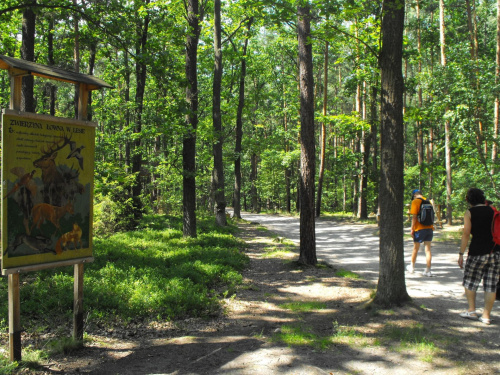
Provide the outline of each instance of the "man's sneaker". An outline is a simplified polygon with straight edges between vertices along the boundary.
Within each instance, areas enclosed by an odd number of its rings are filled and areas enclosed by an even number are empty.
[[[424,276],[431,277],[433,276],[432,272],[430,271],[423,271],[422,275]]]
[[[412,264],[408,264],[406,268],[406,270],[410,273],[414,273],[414,266]]]

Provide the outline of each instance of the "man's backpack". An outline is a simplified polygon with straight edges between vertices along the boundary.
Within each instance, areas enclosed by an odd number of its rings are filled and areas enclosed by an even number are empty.
[[[433,206],[430,202],[430,201],[422,198],[418,198],[423,202],[421,202],[420,209],[417,216],[417,220],[423,225],[429,226],[434,224],[435,216],[435,214]]]
[[[491,231],[493,239],[496,245],[500,245],[500,211],[499,211],[494,207],[490,206],[493,210],[494,213],[493,216],[491,227]]]

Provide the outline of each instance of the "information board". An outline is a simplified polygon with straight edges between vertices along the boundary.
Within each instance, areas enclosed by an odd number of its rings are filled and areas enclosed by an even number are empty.
[[[9,269],[92,257],[93,191],[95,134],[95,123],[20,112],[3,109],[2,114],[2,244],[1,257],[3,274]]]

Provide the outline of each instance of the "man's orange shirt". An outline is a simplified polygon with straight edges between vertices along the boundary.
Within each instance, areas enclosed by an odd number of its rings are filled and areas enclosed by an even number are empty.
[[[410,211],[409,213],[412,215],[418,215],[422,201],[420,198],[416,198],[412,200]],[[432,225],[425,225],[421,224],[417,219],[414,229],[414,231],[418,231],[422,229],[430,229],[434,230],[434,226]],[[425,197],[421,197],[422,199],[426,199]]]

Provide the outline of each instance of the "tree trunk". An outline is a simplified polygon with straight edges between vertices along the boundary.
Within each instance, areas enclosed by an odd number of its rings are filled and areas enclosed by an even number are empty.
[[[419,184],[422,179],[423,166],[424,154],[423,131],[423,125],[422,121],[418,120],[416,126],[417,124],[417,154],[419,169]],[[417,29],[417,44],[418,56],[420,57],[418,61],[418,72],[420,75],[422,71],[421,46],[421,34],[420,11],[420,5],[418,0],[416,2]],[[422,87],[423,86],[419,85],[418,92],[418,107],[422,109],[423,101],[423,94]]]
[[[125,125],[126,129],[130,129],[131,116],[131,112],[129,108],[130,98],[130,81],[131,71],[129,63],[129,57],[128,52],[126,49],[124,52],[124,66],[125,64],[124,75],[125,85],[124,100],[126,105],[125,114]],[[126,173],[130,173],[131,167],[131,140],[127,139],[125,142],[125,153],[124,157],[125,161],[125,169]],[[123,125],[120,124],[121,130],[123,130]]]
[[[256,184],[257,180],[257,176],[258,170],[257,172],[258,157],[256,153],[254,152],[251,157],[251,172],[250,177],[251,187],[250,191],[251,201],[252,212],[256,212],[256,213],[260,212],[260,208],[258,202],[258,196]]]
[[[54,63],[54,57],[53,38],[53,34],[52,30],[54,30],[54,17],[51,15],[49,15],[49,32],[47,37],[48,55],[48,65],[53,67]],[[48,83],[49,91],[49,113],[51,116],[55,116],[56,96],[56,86],[50,82]]]
[[[447,224],[452,226],[452,207],[451,203],[452,185],[451,157],[451,145],[450,124],[449,120],[445,120],[445,158],[446,180],[446,206]],[[441,66],[446,67],[445,41],[444,6],[444,0],[439,0],[440,16],[440,38],[441,60]],[[447,107],[446,111],[449,109]]]
[[[213,183],[215,206],[216,224],[219,226],[226,226],[227,222],[225,213],[226,205],[224,189],[223,143],[221,111],[221,87],[223,67],[222,62],[221,31],[221,4],[220,0],[214,0],[214,68],[213,91],[213,123],[214,137],[213,152],[214,160]]]
[[[314,194],[315,188],[314,180],[315,174],[315,146],[314,123],[314,87],[312,53],[310,25],[310,6],[308,3],[304,6],[298,6],[298,25],[299,74],[300,92],[300,116],[301,124],[300,128],[301,160],[300,201],[300,251],[299,262],[303,264],[312,265],[317,264],[315,236]]]
[[[326,129],[325,118],[321,124],[321,138],[320,143],[321,147],[320,156],[320,167],[318,181],[318,186],[316,208],[316,217],[320,217],[321,211],[321,202],[323,185],[325,166],[326,144]],[[324,74],[323,97],[323,116],[325,117],[327,113],[328,86],[328,63],[329,43],[327,40],[325,44],[324,63]]]
[[[189,237],[196,237],[196,185],[195,181],[196,169],[195,157],[196,155],[196,133],[198,122],[198,92],[197,69],[197,51],[200,32],[199,20],[200,22],[199,5],[198,0],[188,0],[186,9],[188,25],[188,30],[186,38],[186,60],[185,64],[186,76],[188,83],[186,91],[186,98],[189,108],[189,112],[186,118],[187,131],[183,141],[183,235]]]
[[[403,223],[404,161],[403,93],[404,87],[402,72],[402,55],[404,20],[404,0],[384,0],[383,5],[382,32],[382,47],[379,59],[381,78],[381,161],[379,197],[380,203],[380,270],[375,302],[384,305],[396,305],[409,300],[405,284],[404,261]]]
[[[247,25],[247,34],[243,46],[241,64],[241,70],[239,84],[239,96],[237,112],[235,138],[235,154],[234,171],[235,179],[233,201],[233,217],[241,219],[241,186],[242,188],[241,163],[242,139],[243,135],[242,118],[245,101],[245,88],[246,66],[246,55],[249,38],[249,32],[253,21],[253,17],[251,17]]]
[[[135,106],[135,122],[134,134],[141,134],[142,130],[142,121],[144,97],[147,72],[145,58],[147,54],[148,27],[150,18],[148,13],[144,19],[143,23],[137,25],[136,59],[136,83]],[[140,136],[136,136],[133,145],[134,149],[132,157],[132,172],[135,176],[132,188],[132,195],[135,224],[138,224],[143,214],[143,206],[141,198],[142,190],[142,181],[141,177],[142,165],[142,142]]]
[[[94,71],[96,57],[97,49],[97,42],[93,40],[90,44],[90,53],[89,60],[88,75],[93,75]],[[87,119],[88,121],[92,121],[93,116],[92,105],[92,91],[88,91],[88,102]]]
[[[80,71],[80,58],[79,21],[80,20],[76,12],[73,14],[74,20],[73,19],[74,35],[74,51],[73,64],[74,72],[79,73]],[[74,108],[75,118],[78,119],[79,117],[79,85],[75,85],[74,90]],[[73,5],[77,8],[77,4],[76,0],[73,0]]]
[[[358,209],[357,215],[361,219],[368,219],[368,213],[366,196],[368,183],[367,168],[369,160],[370,152],[370,142],[371,138],[369,133],[368,133],[363,129],[361,133],[360,146],[361,146],[360,151],[362,156],[361,167],[360,165],[359,184]],[[363,82],[363,87],[361,103],[362,113],[361,113],[363,121],[366,121],[366,82]]]
[[[492,169],[491,174],[494,175],[496,170],[496,165],[498,157],[498,142],[500,110],[500,97],[496,93],[494,103],[494,140],[492,150]],[[500,0],[497,0],[497,24],[496,47],[496,59],[495,82],[498,86],[500,75]]]
[[[28,61],[34,62],[35,34],[35,28],[36,16],[32,8],[28,6],[23,13],[22,34],[21,54],[21,58]],[[30,112],[35,112],[34,91],[34,78],[32,75],[28,75],[22,78],[21,111]],[[33,5],[35,5],[37,1],[33,1]]]

